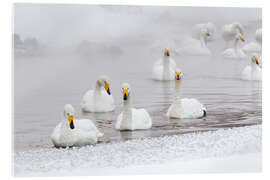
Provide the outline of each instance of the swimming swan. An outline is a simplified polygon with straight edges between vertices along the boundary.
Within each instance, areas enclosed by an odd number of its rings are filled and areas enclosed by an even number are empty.
[[[163,58],[155,63],[153,67],[152,74],[152,79],[155,80],[166,81],[175,79],[174,78],[174,73],[176,65],[175,61],[170,57],[170,51],[167,49],[165,49],[165,52]]]
[[[239,41],[241,40],[243,42],[245,41],[243,35],[241,33],[237,33],[234,38],[234,48],[230,48],[225,50],[222,55],[226,58],[239,59],[243,59],[247,58],[247,55],[242,51],[243,50],[239,48]]]
[[[242,48],[245,53],[250,55],[251,54],[255,53],[260,54],[261,54],[262,44],[262,29],[257,29],[255,34],[255,38],[256,42],[251,42],[247,44]]]
[[[181,99],[181,87],[183,75],[179,69],[177,69],[175,73],[175,85],[174,98],[173,102],[169,108],[167,112],[167,116],[171,118],[177,118],[181,119],[190,118],[200,118],[206,115],[206,108],[196,99],[191,98],[187,98]]]
[[[61,121],[55,128],[51,136],[51,139],[55,147],[61,147],[80,146],[85,145],[96,144],[99,137],[102,137],[103,135],[96,127],[92,121],[87,119],[79,119],[81,120],[74,119],[75,112],[73,106],[67,103],[64,107],[64,120]]]
[[[124,105],[123,106],[123,112],[118,116],[117,121],[115,125],[115,129],[120,130],[129,130],[146,129],[150,129],[152,126],[152,121],[150,116],[146,110],[144,109],[136,109],[131,107],[131,92],[129,84],[125,83],[122,85],[123,101]]]
[[[188,38],[185,43],[182,44],[182,47],[177,50],[178,55],[179,54],[190,55],[204,55],[208,56],[212,54],[208,47],[207,46],[207,42],[213,40],[216,29],[215,25],[212,23],[207,23],[205,24],[199,24],[195,25],[192,31],[192,38]]]
[[[96,85],[95,90],[90,90],[84,95],[81,103],[81,107],[84,112],[107,112],[112,111],[115,109],[114,100],[113,96],[111,95],[109,81],[107,77],[103,75],[104,76],[100,76],[98,80],[96,81]]]
[[[257,55],[253,55],[251,58],[250,65],[246,66],[242,73],[242,79],[245,80],[255,80],[259,81],[262,80],[262,71],[260,67],[259,68],[259,63]]]

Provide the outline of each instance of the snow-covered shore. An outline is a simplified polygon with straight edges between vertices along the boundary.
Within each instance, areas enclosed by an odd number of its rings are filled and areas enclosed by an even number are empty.
[[[89,146],[78,148],[64,149],[46,148],[14,153],[14,176],[41,176],[84,175],[114,175],[137,174],[150,174],[183,173],[226,172],[261,172],[261,139],[262,129],[261,125],[250,126],[198,133],[194,133],[179,135],[142,139],[106,144],[99,144],[95,146]]]

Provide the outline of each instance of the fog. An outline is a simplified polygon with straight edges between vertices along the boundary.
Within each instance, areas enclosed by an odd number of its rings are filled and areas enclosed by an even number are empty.
[[[22,39],[33,37],[46,44],[53,47],[68,47],[81,42],[83,40],[87,40],[93,42],[124,45],[124,44],[140,40],[147,40],[152,41],[166,38],[168,41],[172,34],[179,36],[177,37],[185,36],[189,33],[190,29],[194,24],[208,22],[213,22],[219,31],[224,24],[231,23],[237,21],[248,27],[250,22],[261,21],[261,9],[253,8],[226,8],[194,7],[143,6],[126,6],[92,5],[75,5],[43,4],[15,4],[14,9],[14,33],[19,34]],[[262,26],[258,22],[255,28]]]

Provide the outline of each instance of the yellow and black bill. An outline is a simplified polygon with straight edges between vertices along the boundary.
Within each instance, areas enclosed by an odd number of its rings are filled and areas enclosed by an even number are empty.
[[[259,65],[258,58],[256,57],[254,57],[253,60],[257,65]]]
[[[107,83],[105,83],[105,89],[109,95],[111,94],[109,84]]]
[[[181,72],[176,72],[175,77],[176,80],[181,80],[182,75]]]
[[[128,89],[123,89],[123,100],[127,100],[129,95]]]
[[[170,56],[170,52],[169,49],[165,49],[165,56]]]
[[[246,40],[242,37],[244,36],[240,36],[240,38],[239,39],[244,42]]]
[[[75,116],[71,115],[69,117],[68,115],[69,125],[71,129],[74,129],[75,128],[74,123],[74,117]]]

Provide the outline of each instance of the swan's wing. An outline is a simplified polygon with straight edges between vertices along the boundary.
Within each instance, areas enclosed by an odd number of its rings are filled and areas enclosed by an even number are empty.
[[[74,123],[75,129],[79,129],[83,131],[89,132],[93,132],[91,133],[96,134],[96,136],[101,137],[103,136],[103,133],[100,132],[92,121],[88,119],[81,119],[79,120],[74,120]]]
[[[83,109],[87,110],[89,105],[90,107],[93,101],[93,98],[94,90],[90,90],[86,92],[83,97],[82,100],[81,104],[80,104],[82,109]]]
[[[259,43],[253,42],[251,42],[243,46],[242,50],[247,54],[252,55],[250,54],[256,53],[260,53],[261,51],[261,45],[257,44]]]
[[[120,130],[122,121],[122,115],[123,113],[122,112],[118,115],[117,120],[115,124],[115,129]]]
[[[105,89],[101,91],[101,96],[97,97],[94,97],[95,95],[93,90],[88,91],[84,96],[81,104],[81,108],[85,111],[90,112],[104,112],[113,111],[115,107],[114,103],[114,99],[112,95],[108,95]]]
[[[152,120],[148,112],[144,109],[134,109],[133,107],[132,111],[133,125],[134,129],[148,129],[152,127]]]
[[[190,98],[185,98],[181,100],[182,106],[182,112],[181,117],[184,118],[199,118],[204,116],[204,111],[206,111],[205,107],[196,99]]]

